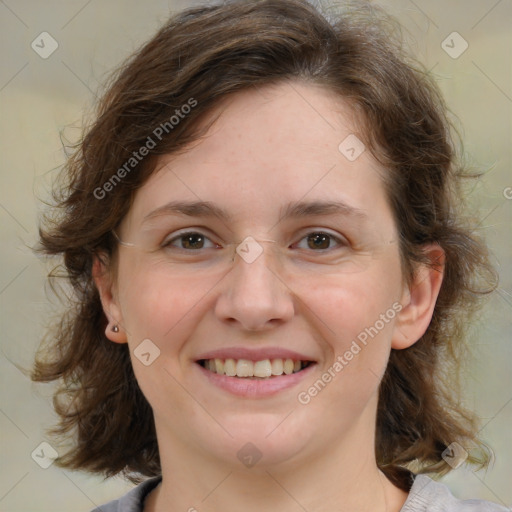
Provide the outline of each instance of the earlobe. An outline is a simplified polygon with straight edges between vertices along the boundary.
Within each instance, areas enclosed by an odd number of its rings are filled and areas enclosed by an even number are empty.
[[[430,244],[424,247],[424,252],[429,260],[429,264],[422,264],[417,268],[412,281],[404,291],[401,301],[402,309],[397,317],[391,347],[398,350],[408,348],[421,338],[426,331],[430,323],[441,287],[443,278],[445,255],[443,249],[437,244]]]
[[[107,268],[105,261],[106,255],[95,255],[93,262],[92,275],[99,294],[103,310],[108,320],[105,332],[106,337],[111,341],[117,343],[127,343],[127,339],[126,332],[122,325],[123,320],[120,308],[114,293],[114,285],[111,274]]]
[[[113,324],[109,321],[105,330],[105,334],[108,339],[113,342],[118,343],[127,343],[127,338],[125,332],[119,324],[115,323]]]

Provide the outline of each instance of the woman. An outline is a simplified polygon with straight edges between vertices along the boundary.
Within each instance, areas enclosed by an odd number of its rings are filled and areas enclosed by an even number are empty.
[[[477,438],[473,416],[459,407],[450,385],[449,372],[463,351],[463,327],[481,295],[493,286],[478,287],[476,275],[495,279],[483,245],[466,229],[458,209],[462,174],[440,94],[427,76],[413,67],[374,10],[365,5],[324,15],[304,0],[262,0],[192,8],[173,17],[119,72],[99,105],[98,116],[64,170],[69,182],[60,201],[62,215],[41,229],[42,248],[47,254],[62,254],[77,299],[36,364],[35,381],[63,381],[55,406],[61,418],[58,434],[76,434],[75,446],[59,460],[61,466],[112,475],[122,473],[135,481],[150,477],[122,499],[99,508],[104,511],[243,510],[373,511],[448,510],[506,510],[489,502],[459,501],[426,474],[440,475],[463,463],[485,464],[487,459]]]

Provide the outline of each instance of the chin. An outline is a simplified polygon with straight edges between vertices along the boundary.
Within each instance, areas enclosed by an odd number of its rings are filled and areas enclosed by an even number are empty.
[[[286,417],[288,413],[274,414],[263,413],[259,415],[254,413],[229,420],[217,419],[233,437],[229,436],[225,431],[219,428],[214,430],[219,436],[212,436],[213,430],[204,433],[203,443],[198,442],[215,457],[223,460],[226,464],[232,465],[236,471],[244,467],[250,469],[269,469],[284,463],[295,457],[300,453],[304,453],[304,449],[313,437],[314,433],[305,428],[299,428],[299,424]]]

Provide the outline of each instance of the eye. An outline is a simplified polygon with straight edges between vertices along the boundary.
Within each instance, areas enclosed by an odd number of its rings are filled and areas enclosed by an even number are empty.
[[[185,232],[172,237],[166,241],[161,245],[167,248],[171,247],[186,250],[198,250],[208,248],[218,248],[219,246],[213,242],[206,236],[199,232]]]
[[[297,245],[298,248],[303,249],[310,249],[318,252],[333,248],[334,245],[338,247],[342,246],[346,246],[349,244],[342,239],[331,234],[324,232],[321,231],[317,232],[312,232],[300,240],[300,241]]]

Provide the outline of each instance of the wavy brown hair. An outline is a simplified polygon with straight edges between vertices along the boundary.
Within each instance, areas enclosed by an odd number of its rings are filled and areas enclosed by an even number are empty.
[[[467,350],[464,327],[483,294],[495,287],[495,276],[483,244],[473,235],[460,211],[463,178],[468,174],[460,159],[461,149],[435,81],[406,55],[395,24],[383,13],[366,3],[322,10],[303,0],[235,0],[220,4],[191,8],[174,16],[114,74],[98,106],[97,113],[62,170],[60,186],[55,188],[56,206],[40,227],[41,250],[46,254],[63,256],[64,277],[72,284],[73,297],[59,323],[48,334],[36,358],[32,379],[45,382],[57,380],[61,384],[53,400],[61,421],[54,431],[59,437],[72,437],[70,448],[58,461],[61,466],[112,475],[122,472],[130,478],[157,475],[161,471],[152,411],[134,378],[127,346],[110,342],[103,333],[107,323],[91,273],[94,255],[107,254],[110,263],[115,262],[117,242],[111,234],[129,209],[134,195],[155,169],[157,155],[185,151],[189,143],[199,139],[211,124],[199,131],[200,122],[230,93],[293,79],[322,86],[340,95],[358,115],[360,134],[371,153],[386,167],[385,187],[399,233],[403,273],[410,280],[418,263],[424,263],[423,245],[434,242],[440,244],[446,255],[444,278],[430,326],[419,342],[404,350],[392,350],[380,388],[375,446],[378,466],[399,486],[408,488],[400,476],[405,468],[437,474],[451,470],[440,454],[455,440],[471,452],[468,462],[486,464],[489,458],[484,445],[476,439],[475,417],[458,404],[457,369]],[[143,147],[157,126],[168,126],[160,141],[125,173],[118,171]],[[178,123],[168,121],[182,112]],[[183,109],[194,100],[195,108]]]

